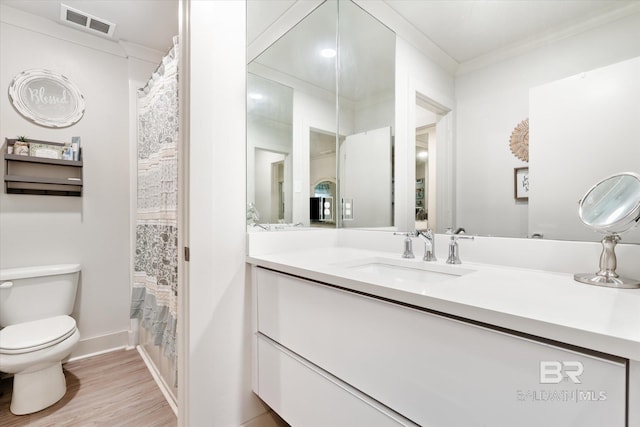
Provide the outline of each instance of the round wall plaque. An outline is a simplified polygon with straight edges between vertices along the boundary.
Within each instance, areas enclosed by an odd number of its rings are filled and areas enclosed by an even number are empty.
[[[63,75],[44,69],[33,69],[24,71],[14,77],[9,87],[9,97],[14,107],[21,115],[39,125],[52,128],[59,128],[71,126],[80,120],[84,114],[85,104],[83,96],[77,87]]]

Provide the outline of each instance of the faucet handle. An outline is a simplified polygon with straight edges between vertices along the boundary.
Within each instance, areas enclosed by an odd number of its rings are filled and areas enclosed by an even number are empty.
[[[407,238],[416,237],[418,236],[418,232],[417,230],[414,232],[395,232],[392,234],[397,235],[401,235],[406,237]]]
[[[474,236],[458,235],[451,235],[451,241],[456,241],[460,239],[465,240],[474,240]]]
[[[412,248],[412,242],[411,238],[416,236],[417,235],[413,232],[394,232],[394,235],[403,235],[405,236],[404,245],[404,250],[402,256],[402,258],[414,258],[414,256]]]
[[[420,230],[416,229],[414,233],[416,237],[423,235],[423,236],[431,238],[433,235],[434,234],[431,228],[427,228],[427,229]]]
[[[456,242],[460,239],[467,240],[474,240],[474,236],[468,236],[452,234],[450,240],[448,257],[446,263],[449,264],[460,264],[461,262],[459,255],[458,243]]]

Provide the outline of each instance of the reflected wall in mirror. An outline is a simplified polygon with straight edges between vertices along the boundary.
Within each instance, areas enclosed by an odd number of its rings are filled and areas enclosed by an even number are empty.
[[[640,57],[596,69],[530,89],[530,160],[531,192],[529,196],[529,230],[554,238],[580,240],[599,240],[600,236],[582,224],[578,217],[576,203],[583,195],[585,186],[598,181],[604,176],[626,171],[640,172],[640,156],[638,102],[640,95]],[[640,230],[636,229],[625,234],[622,243],[640,243]]]
[[[247,203],[253,203],[261,214],[261,222],[301,223],[308,226],[336,227],[393,227],[392,154],[392,141],[395,101],[394,97],[395,37],[393,32],[349,0],[325,1],[248,64],[247,91]],[[344,198],[348,198],[348,215],[344,217],[345,209]],[[248,2],[249,16],[255,2]]]
[[[640,55],[640,15],[613,8],[628,2],[620,2],[616,5],[600,2],[601,9],[586,12],[579,10],[567,21],[551,29],[552,37],[545,43],[487,67],[471,71],[456,78],[458,120],[457,129],[457,225],[465,227],[471,233],[513,237],[529,237],[535,234],[551,239],[599,241],[602,237],[583,226],[577,214],[577,201],[581,198],[584,187],[606,175],[626,170],[639,170],[640,146],[634,140],[640,131],[640,122],[630,113],[640,94],[639,69],[634,72],[618,70],[617,64]],[[528,165],[510,154],[507,143],[511,129],[526,117],[530,118],[529,144],[530,150],[529,167],[531,191],[527,202],[514,201],[511,176],[514,168]],[[624,237],[626,242],[640,243],[640,233],[634,232]]]
[[[247,162],[253,166],[247,169],[247,199],[254,205],[260,216],[260,222],[267,223],[292,222],[291,200],[292,116],[292,105],[293,92],[291,88],[273,81],[248,73],[247,80]]]

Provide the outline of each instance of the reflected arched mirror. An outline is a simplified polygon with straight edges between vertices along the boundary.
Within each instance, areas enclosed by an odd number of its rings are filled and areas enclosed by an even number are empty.
[[[579,282],[601,286],[625,288],[640,288],[640,281],[621,277],[616,272],[617,262],[615,252],[615,246],[621,239],[620,234],[636,226],[640,221],[640,175],[630,172],[618,174],[605,178],[592,187],[580,202],[579,209],[579,216],[583,223],[595,231],[606,234],[602,240],[603,250],[600,260],[600,270],[594,274],[577,274],[573,277]]]

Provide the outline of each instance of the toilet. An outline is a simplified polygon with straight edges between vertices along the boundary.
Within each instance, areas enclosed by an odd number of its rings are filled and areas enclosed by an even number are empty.
[[[14,374],[13,390],[10,410],[13,414],[22,415],[36,412],[54,404],[62,398],[66,391],[66,383],[62,368],[62,360],[69,356],[80,337],[75,320],[69,316],[74,308],[79,273],[81,268],[80,264],[64,264],[6,269],[0,269],[0,344],[0,372]]]

